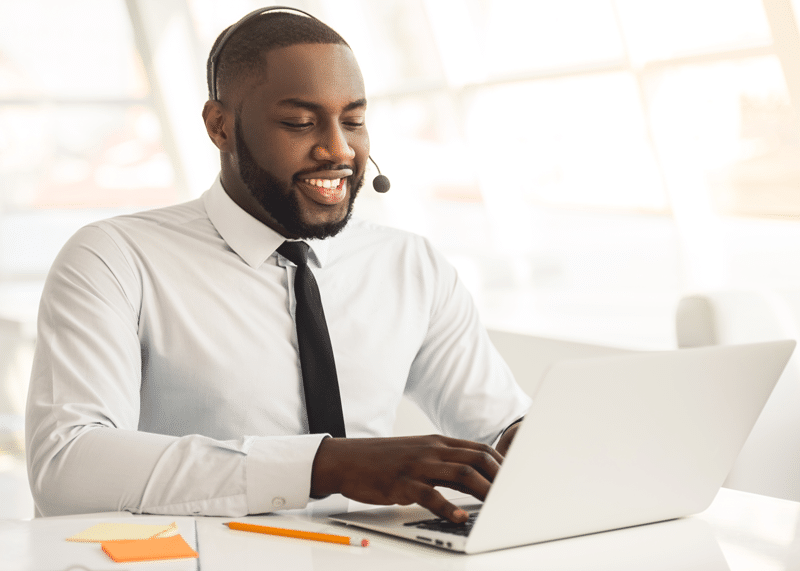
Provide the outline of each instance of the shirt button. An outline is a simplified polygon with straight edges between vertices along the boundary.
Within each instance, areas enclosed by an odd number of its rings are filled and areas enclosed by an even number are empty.
[[[272,501],[272,506],[275,508],[281,508],[286,505],[286,500],[282,497],[274,497]]]

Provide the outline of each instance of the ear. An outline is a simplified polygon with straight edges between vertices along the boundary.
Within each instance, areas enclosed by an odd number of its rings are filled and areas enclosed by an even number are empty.
[[[234,148],[234,135],[233,115],[227,112],[220,102],[210,100],[205,103],[202,113],[203,118],[207,132],[210,138],[220,151],[225,152],[233,152]]]

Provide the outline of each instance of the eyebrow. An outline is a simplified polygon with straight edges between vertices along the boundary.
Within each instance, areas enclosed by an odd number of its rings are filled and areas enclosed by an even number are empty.
[[[323,110],[325,106],[312,102],[296,98],[288,98],[282,100],[277,103],[278,106],[289,107],[297,107],[307,109],[316,112]],[[349,103],[344,107],[343,111],[346,112],[359,108],[366,107],[368,101],[364,98],[359,99]]]

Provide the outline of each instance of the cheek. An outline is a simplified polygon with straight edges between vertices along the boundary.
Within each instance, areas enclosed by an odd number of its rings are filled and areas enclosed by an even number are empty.
[[[259,148],[259,153],[255,156],[261,167],[282,178],[290,178],[299,170],[307,166],[310,148],[301,142],[288,138],[273,135],[266,138],[266,142]]]
[[[313,143],[303,141],[295,138],[288,138],[274,150],[276,156],[281,157],[284,163],[294,165],[301,165],[307,164],[313,148]]]
[[[362,133],[358,134],[352,139],[351,144],[352,148],[359,154],[363,155],[363,158],[365,161],[370,152],[370,141],[368,133],[365,131]]]
[[[370,145],[370,140],[368,131],[365,127],[362,132],[360,132],[358,137],[360,144],[364,146],[368,152]]]

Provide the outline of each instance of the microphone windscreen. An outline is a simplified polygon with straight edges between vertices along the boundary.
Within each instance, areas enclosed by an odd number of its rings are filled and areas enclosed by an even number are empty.
[[[376,191],[380,193],[386,193],[390,188],[390,182],[387,176],[380,174],[374,178],[373,182],[373,186]]]

